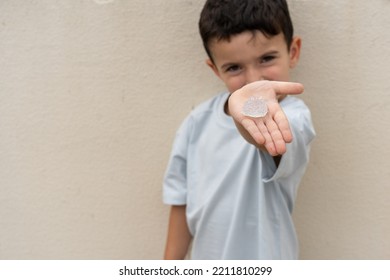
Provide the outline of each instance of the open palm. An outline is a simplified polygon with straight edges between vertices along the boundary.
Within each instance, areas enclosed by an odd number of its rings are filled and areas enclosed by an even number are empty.
[[[303,86],[298,83],[267,81],[258,81],[249,84],[234,92],[229,99],[229,112],[237,125],[239,130],[246,140],[260,148],[267,150],[270,155],[275,156],[284,154],[286,151],[286,143],[292,142],[292,135],[287,117],[279,104],[278,100],[289,94],[299,94],[303,92]],[[246,101],[252,97],[258,97],[264,99],[268,108],[267,114],[263,117],[257,118],[246,116],[241,112]]]

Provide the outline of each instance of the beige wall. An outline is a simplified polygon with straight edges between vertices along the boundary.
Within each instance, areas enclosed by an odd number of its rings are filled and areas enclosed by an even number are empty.
[[[223,86],[204,65],[205,55],[197,32],[197,21],[203,0],[144,0],[12,1],[0,1],[0,259],[161,259],[165,239],[168,208],[161,203],[161,183],[176,128],[193,106],[222,90]],[[390,119],[390,31],[390,1],[330,1],[290,0],[290,7],[297,31],[303,38],[303,50],[301,62],[293,77],[307,86],[304,99],[311,107],[318,136],[313,146],[311,163],[301,187],[294,215],[301,243],[301,259],[390,259],[390,135],[388,123]]]

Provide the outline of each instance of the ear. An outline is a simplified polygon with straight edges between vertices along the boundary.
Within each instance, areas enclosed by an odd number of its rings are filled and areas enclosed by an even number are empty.
[[[300,37],[294,37],[291,44],[289,53],[290,59],[290,68],[294,68],[297,64],[299,60],[301,47],[302,41]]]
[[[219,78],[221,78],[220,75],[218,68],[216,66],[210,58],[209,58],[207,59],[206,60],[206,64],[211,68],[215,75]]]

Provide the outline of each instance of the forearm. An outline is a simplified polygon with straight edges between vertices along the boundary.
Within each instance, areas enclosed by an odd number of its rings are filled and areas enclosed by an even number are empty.
[[[190,233],[187,225],[186,216],[186,206],[172,206],[171,209],[169,221],[167,241],[164,256],[164,260],[173,260],[184,259],[188,251],[189,245],[191,241],[192,237]]]

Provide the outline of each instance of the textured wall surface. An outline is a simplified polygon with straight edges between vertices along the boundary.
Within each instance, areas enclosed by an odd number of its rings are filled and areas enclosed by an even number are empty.
[[[204,1],[192,0],[134,0],[22,1],[0,1],[0,259],[161,259],[165,241],[168,207],[161,203],[161,183],[176,129],[192,107],[225,88],[204,64],[205,55],[197,31],[198,16]],[[294,215],[301,244],[301,259],[390,259],[390,170],[390,133],[388,123],[390,119],[390,31],[390,1],[330,1],[290,0],[290,8],[297,33],[304,39],[300,66],[293,72],[294,79],[305,84],[306,92],[302,97],[311,108],[318,136],[313,146],[311,162],[301,186]]]
[[[390,33],[388,29],[390,25],[390,1],[300,1],[294,2],[293,9],[298,31],[304,38],[304,46],[301,63],[296,72],[297,78],[305,84],[307,93],[304,97],[312,110],[318,136],[314,145],[310,167],[299,194],[298,202],[295,214],[301,245],[302,258],[351,259],[390,259],[390,201],[390,104]]]

